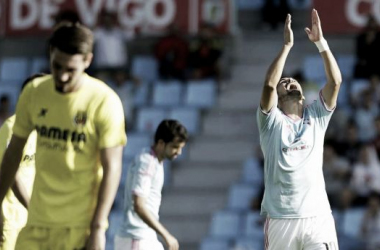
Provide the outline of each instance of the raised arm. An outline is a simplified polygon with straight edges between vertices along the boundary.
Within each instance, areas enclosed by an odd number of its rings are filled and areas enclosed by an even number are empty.
[[[331,109],[335,108],[342,78],[340,70],[338,65],[332,53],[331,52],[327,43],[323,36],[320,19],[316,10],[314,8],[311,14],[312,22],[312,26],[311,30],[308,28],[304,28],[308,36],[310,41],[314,42],[318,48],[321,55],[323,59],[327,82],[322,90],[322,95],[328,108]]]
[[[262,92],[260,104],[262,111],[267,112],[274,106],[277,101],[277,85],[282,75],[285,63],[288,55],[293,45],[293,32],[291,28],[291,16],[292,15],[288,14],[285,22],[284,33],[284,44],[280,52],[270,66],[267,72],[265,81]]]

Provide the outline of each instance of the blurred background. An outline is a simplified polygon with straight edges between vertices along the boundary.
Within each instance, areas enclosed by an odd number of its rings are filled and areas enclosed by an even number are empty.
[[[128,136],[128,145],[124,151],[123,177],[110,217],[110,227],[107,233],[107,250],[113,249],[113,238],[123,218],[123,192],[128,164],[136,153],[152,143],[153,131],[163,118],[176,118],[186,125],[191,137],[181,157],[174,162],[165,164],[165,184],[160,215],[162,223],[178,238],[182,250],[263,250],[263,218],[258,214],[263,190],[263,165],[255,116],[267,68],[281,48],[283,41],[283,24],[287,13],[291,13],[295,44],[288,59],[284,74],[296,78],[303,86],[307,104],[318,98],[319,90],[325,82],[323,63],[316,47],[308,39],[303,29],[310,24],[310,10],[315,7],[319,12],[325,37],[340,66],[344,78],[339,97],[338,105],[326,135],[324,158],[324,170],[327,190],[336,222],[341,250],[380,250],[380,163],[380,120],[379,115],[380,93],[380,38],[379,33],[380,1],[372,0],[147,0],[92,0],[88,1],[24,0],[0,0],[0,124],[13,113],[21,84],[26,77],[36,72],[49,72],[47,38],[54,24],[63,20],[78,21],[92,28],[95,36],[94,61],[87,73],[102,79],[120,95],[124,106]]]

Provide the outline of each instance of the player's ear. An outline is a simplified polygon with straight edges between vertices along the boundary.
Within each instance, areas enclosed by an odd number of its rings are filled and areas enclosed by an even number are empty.
[[[93,59],[93,53],[89,53],[84,56],[85,66],[86,69],[89,67]]]
[[[165,144],[164,140],[160,139],[159,139],[157,143],[159,145],[165,145]]]

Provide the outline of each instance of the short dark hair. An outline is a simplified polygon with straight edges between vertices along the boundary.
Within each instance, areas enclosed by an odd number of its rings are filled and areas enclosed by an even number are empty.
[[[77,12],[78,11],[76,11],[69,9],[65,9],[67,10],[63,10],[58,13],[57,14],[54,18],[55,22],[55,24],[58,24],[63,21],[67,21],[75,23],[80,23],[80,18]]]
[[[180,138],[178,139],[182,142],[186,142],[188,139],[188,135],[187,130],[179,121],[175,120],[166,119],[161,122],[157,128],[154,139],[155,144],[156,143],[160,140],[162,140],[166,143],[172,142],[175,138]]]
[[[83,25],[66,21],[63,21],[56,26],[49,40],[49,44],[51,48],[56,48],[65,53],[73,55],[77,54],[81,54],[85,55],[91,53],[93,49],[94,41],[92,31]]]

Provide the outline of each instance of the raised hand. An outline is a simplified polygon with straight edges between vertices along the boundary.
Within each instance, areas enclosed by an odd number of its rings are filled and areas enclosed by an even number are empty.
[[[292,47],[294,42],[293,32],[291,28],[291,16],[289,13],[286,18],[284,30],[284,45]]]
[[[321,24],[318,14],[318,12],[314,9],[313,9],[311,14],[312,22],[312,26],[310,31],[310,29],[306,27],[305,30],[306,34],[307,32],[308,37],[311,42],[315,42],[319,41],[323,39],[323,35],[322,31]]]

